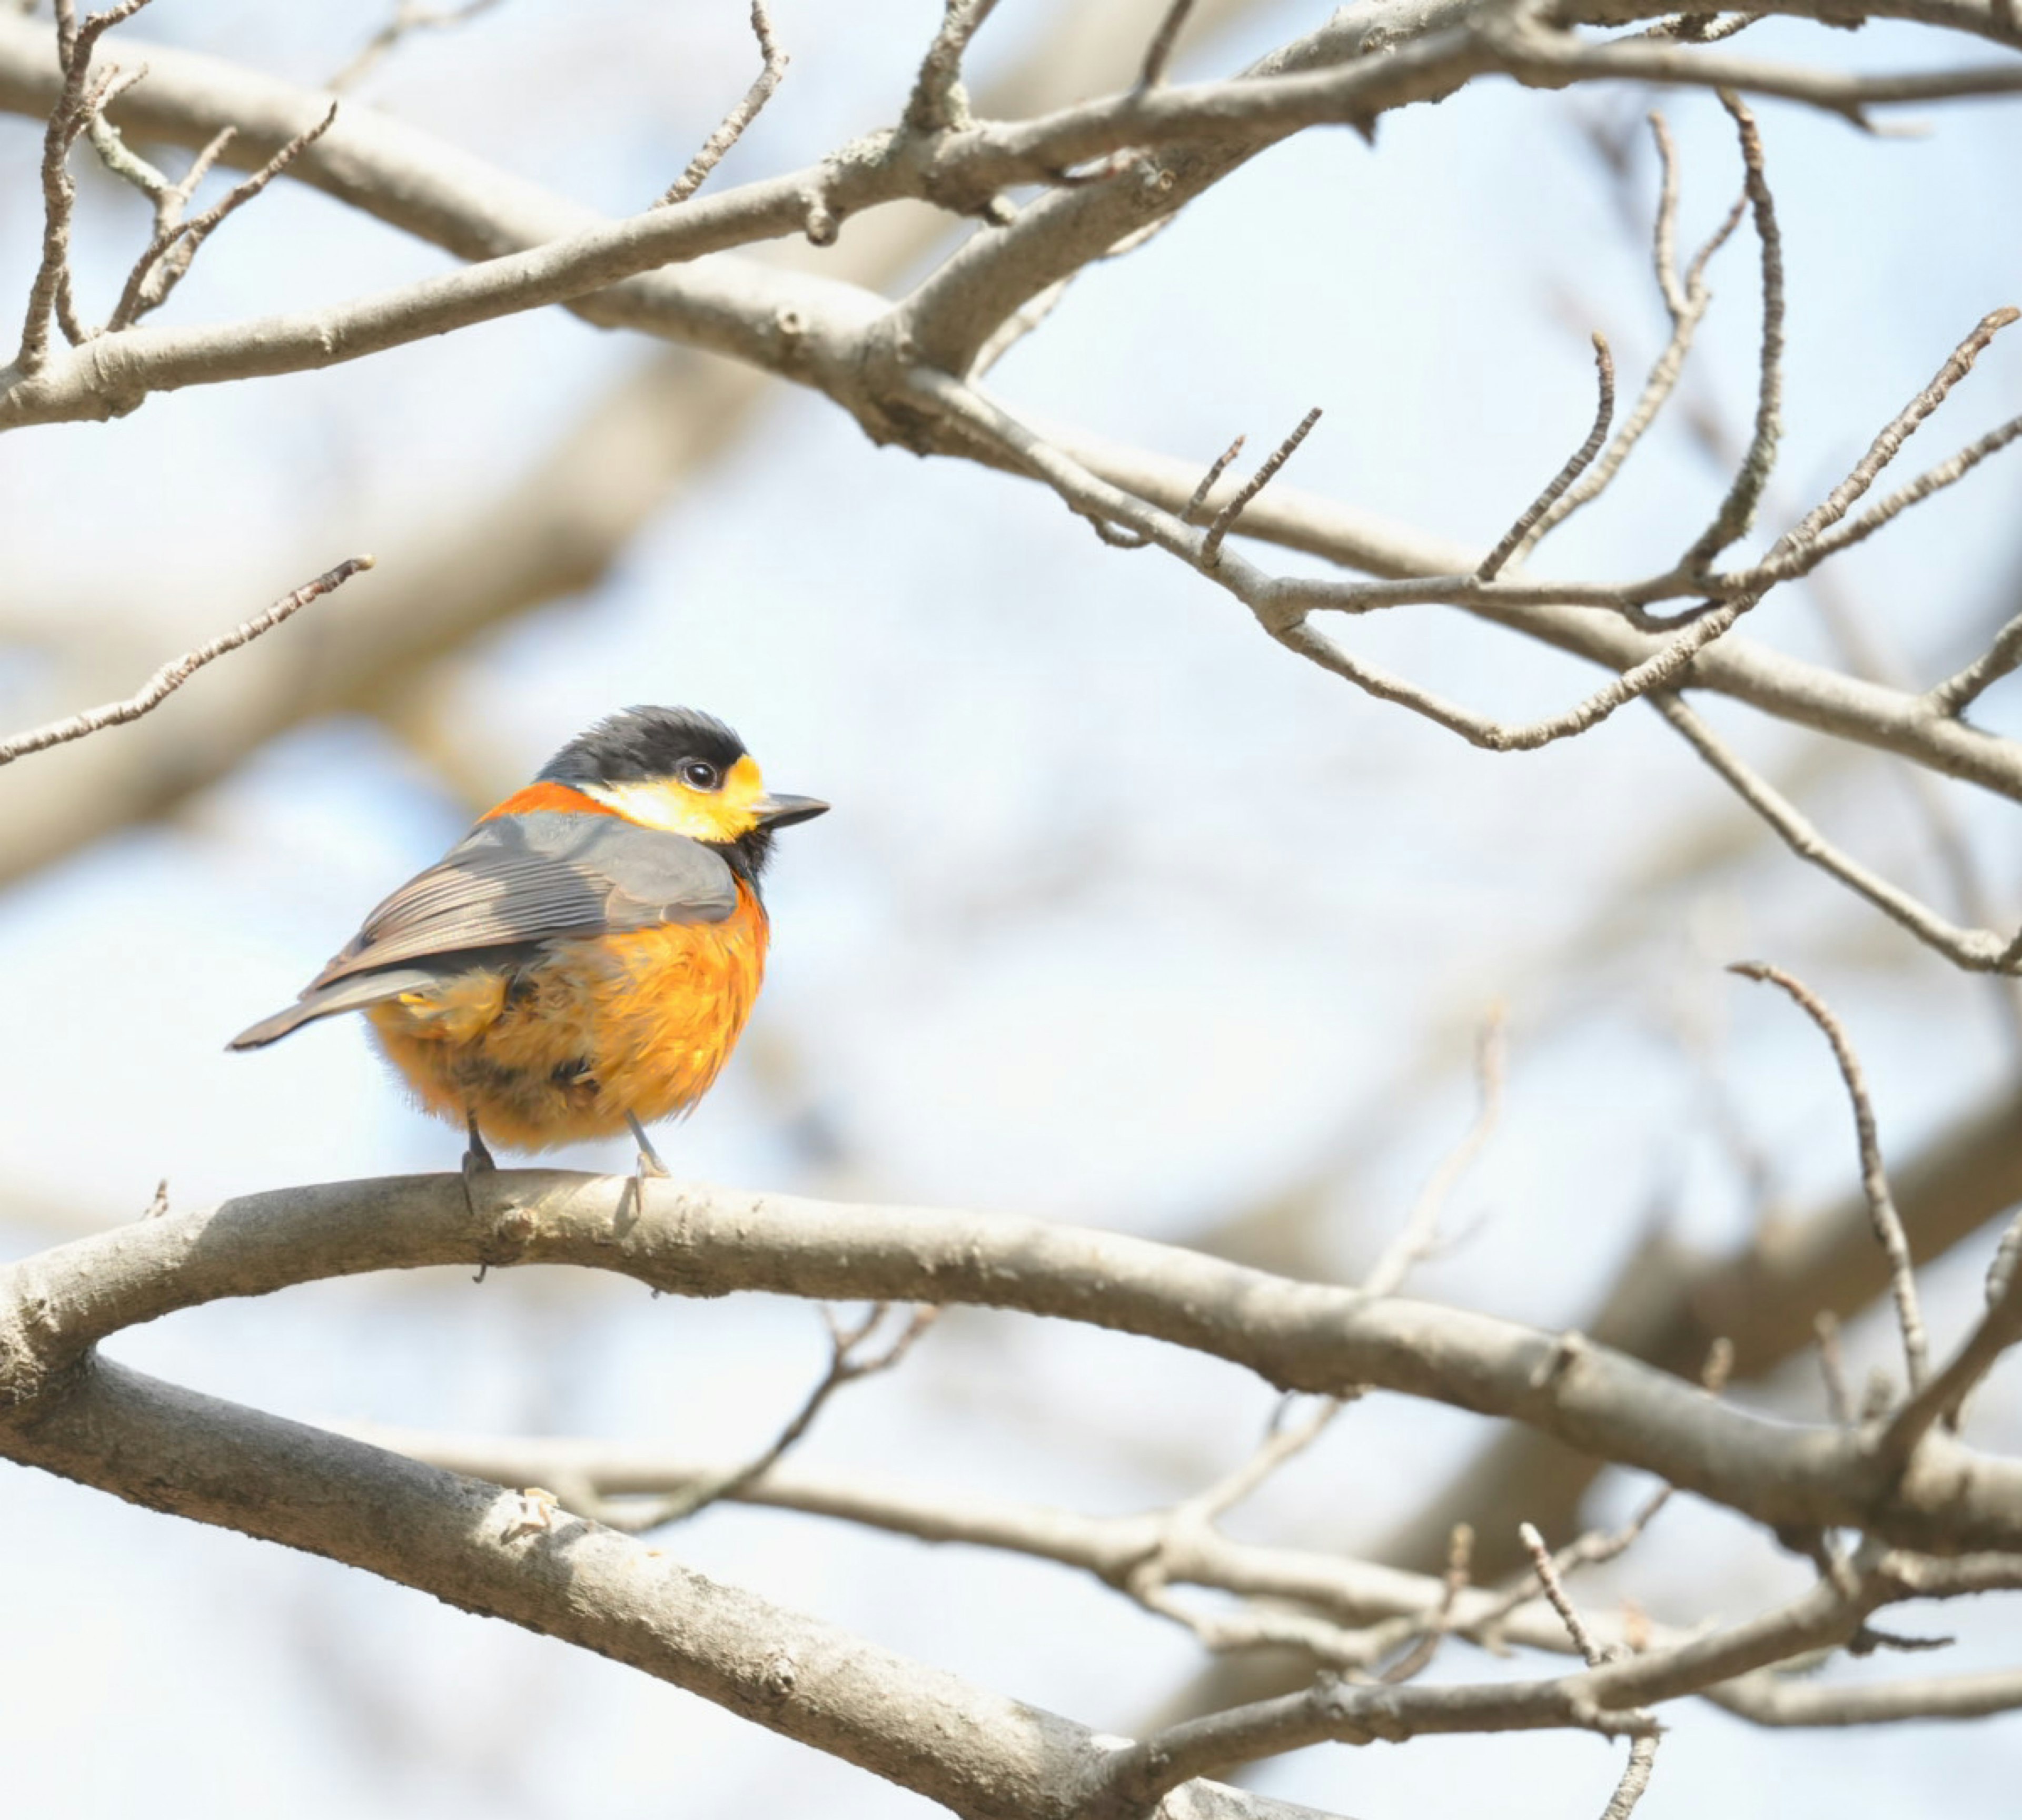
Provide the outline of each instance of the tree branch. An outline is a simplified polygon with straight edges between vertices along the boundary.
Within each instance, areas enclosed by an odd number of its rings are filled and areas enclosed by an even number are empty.
[[[671,1294],[756,1289],[834,1300],[961,1301],[1065,1317],[1177,1343],[1253,1370],[1280,1388],[1332,1394],[1366,1384],[1516,1421],[1783,1528],[1855,1527],[1898,1545],[1940,1552],[2022,1547],[2022,1464],[1988,1459],[1933,1434],[1900,1475],[1838,1427],[1794,1429],[1713,1400],[1700,1390],[1571,1334],[1553,1336],[1468,1312],[1297,1283],[1178,1249],[1104,1233],[951,1212],[808,1203],[648,1182],[640,1207],[632,1179],[530,1170],[496,1176],[487,1212],[473,1216],[460,1176],[396,1178],[245,1197],[206,1213],[172,1215],[30,1258],[0,1274],[0,1403],[26,1411],[107,1333],[196,1303],[358,1271],[437,1263],[569,1263],[618,1270]]]
[[[283,623],[305,606],[331,592],[355,575],[374,567],[374,558],[364,555],[349,559],[284,597],[252,619],[164,665],[133,696],[0,740],[0,766],[25,755],[79,739],[113,725],[130,723],[148,714],[201,669],[219,657],[238,649]]]
[[[1104,1771],[1115,1748],[1091,1731],[710,1579],[614,1530],[555,1512],[537,1498],[476,1483],[379,1449],[168,1385],[105,1361],[75,1368],[27,1423],[5,1431],[9,1454],[143,1504],[348,1562],[456,1606],[588,1649],[697,1694],[752,1722],[845,1759],[976,1820],[1075,1820],[1084,1789]],[[1208,1785],[1188,1791],[1161,1820],[1320,1820],[1305,1809]]]

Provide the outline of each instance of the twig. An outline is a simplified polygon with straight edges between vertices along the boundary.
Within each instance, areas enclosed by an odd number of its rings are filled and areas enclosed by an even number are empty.
[[[20,733],[0,744],[0,766],[24,755],[82,738],[108,727],[137,720],[154,708],[203,667],[259,637],[358,573],[374,565],[372,556],[364,555],[346,560],[232,630],[162,667],[134,696]]]
[[[1603,1812],[1602,1820],[1627,1820],[1647,1790],[1653,1769],[1659,1739],[1655,1734],[1632,1738],[1627,1762],[1616,1789]]]
[[[1605,1658],[1601,1649],[1588,1630],[1567,1592],[1553,1555],[1535,1526],[1525,1521],[1519,1526],[1520,1537],[1531,1557],[1539,1586],[1568,1633],[1576,1649],[1590,1667],[1599,1666]]]
[[[1646,118],[1660,164],[1659,197],[1652,233],[1652,265],[1657,284],[1674,327],[1688,312],[1688,297],[1678,275],[1676,261],[1677,218],[1680,197],[1680,175],[1675,143],[1663,115],[1653,109]],[[1626,161],[1617,160],[1621,169],[1626,170]]]
[[[44,221],[41,258],[33,280],[15,366],[24,374],[36,373],[47,360],[50,321],[53,314],[73,345],[84,338],[71,300],[70,232],[76,191],[68,170],[68,156],[78,137],[115,91],[113,83],[129,86],[140,77],[112,71],[94,87],[90,82],[90,64],[97,41],[108,31],[141,9],[149,0],[126,0],[77,22],[74,0],[56,0],[58,53],[65,80],[46,124],[41,166]]]
[[[1239,434],[1227,448],[1209,467],[1179,515],[1182,523],[1192,524],[1215,484],[1240,454],[1246,441],[1246,436]]]
[[[1454,1607],[1469,1583],[1474,1536],[1472,1526],[1464,1522],[1454,1525],[1449,1538],[1448,1561],[1440,1601],[1421,1636],[1406,1654],[1382,1672],[1379,1679],[1394,1685],[1408,1681],[1429,1668],[1442,1643],[1452,1628]]]
[[[1551,1557],[1555,1570],[1561,1577],[1584,1567],[1602,1565],[1619,1558],[1637,1541],[1670,1500],[1673,1489],[1667,1484],[1660,1486],[1615,1530],[1593,1529],[1584,1532]],[[1537,1576],[1526,1570],[1509,1578],[1487,1609],[1469,1612],[1460,1632],[1492,1646],[1506,1620],[1537,1597],[1542,1584]]]
[[[1848,1380],[1838,1317],[1830,1310],[1819,1310],[1813,1317],[1829,1415],[1838,1427],[1851,1427],[1855,1419],[1855,1412]]]
[[[1221,543],[1248,504],[1264,489],[1310,433],[1323,413],[1317,406],[1308,411],[1293,432],[1286,438],[1211,522],[1201,549],[1200,562],[1210,570],[1219,565]]]
[[[1997,427],[1896,492],[1855,521],[1818,539],[1811,547],[1814,564],[1872,535],[1904,510],[1962,478],[1981,462],[2022,436],[2022,417],[2017,417]]]
[[[2022,615],[2018,615],[2002,627],[1985,653],[1950,678],[1934,686],[1925,697],[1933,707],[1949,718],[1957,718],[1991,685],[2022,666]]]
[[[1662,20],[1633,35],[1645,38],[1672,38],[1688,43],[1708,44],[1731,37],[1759,22],[1764,15],[1744,12],[1724,16],[1705,13],[1685,13]]]
[[[1865,898],[1918,939],[1959,967],[1974,971],[2001,973],[2012,970],[2017,964],[2018,943],[1986,929],[1961,929],[1836,847],[1800,811],[1746,763],[1677,694],[1660,690],[1650,695],[1652,704],[1798,857],[1817,866]]]
[[[1928,1376],[1928,1341],[1919,1307],[1911,1255],[1899,1213],[1894,1205],[1879,1148],[1876,1125],[1861,1064],[1842,1024],[1816,993],[1783,970],[1761,962],[1735,963],[1728,970],[1744,978],[1776,985],[1795,1002],[1819,1028],[1831,1047],[1851,1102],[1859,1147],[1863,1187],[1875,1232],[1888,1265],[1911,1393],[1922,1391]]]
[[[339,104],[333,101],[320,121],[287,141],[260,169],[233,187],[217,203],[185,222],[181,212],[206,173],[234,135],[229,128],[205,146],[181,183],[166,188],[157,199],[157,227],[154,236],[133,268],[106,328],[108,333],[122,331],[164,303],[189,269],[199,248],[226,219],[261,193],[306,149],[327,133],[338,115]]]
[[[1196,0],[1172,0],[1148,46],[1137,85],[1140,90],[1149,90],[1162,82],[1178,38]]]
[[[922,61],[903,116],[904,130],[928,135],[967,125],[969,119],[967,100],[960,80],[962,57],[971,39],[995,8],[997,0],[945,0],[943,22]]]
[[[1362,1281],[1364,1292],[1372,1296],[1395,1294],[1412,1269],[1432,1252],[1437,1243],[1439,1220],[1451,1191],[1491,1139],[1501,1118],[1506,1078],[1507,1007],[1499,1000],[1491,1005],[1478,1033],[1476,1061],[1478,1102],[1476,1118],[1458,1144],[1441,1160],[1422,1190],[1404,1223]]]
[[[2018,1217],[2004,1234],[1987,1277],[1985,1312],[1953,1359],[1898,1412],[1877,1444],[1877,1456],[1893,1466],[1905,1464],[1922,1437],[1940,1421],[1949,1431],[1958,1428],[1966,1399],[2006,1351],[2022,1340],[2022,1280],[2015,1270],[2017,1252],[2022,1248],[2022,1217]]]
[[[1760,595],[1747,595],[1692,618],[1670,641],[1567,711],[1530,722],[1508,723],[1471,711],[1349,653],[1301,620],[1272,630],[1278,641],[1378,698],[1407,707],[1484,749],[1498,751],[1531,751],[1589,730],[1632,700],[1666,685],[1757,603]]]
[[[1990,455],[2022,434],[2022,418],[2002,426],[1830,536],[1824,535],[1868,489],[1922,424],[1940,407],[1998,331],[2022,317],[2022,311],[2006,305],[1987,314],[1954,350],[1931,381],[1878,433],[1860,460],[1819,506],[1779,541],[1775,550],[1752,569],[1738,572],[1733,579],[1741,586],[1778,581],[1805,572],[1834,552],[1871,534],[1911,505],[1959,479]]]
[[[764,0],[752,0],[750,24],[761,53],[762,68],[743,97],[729,111],[681,175],[655,206],[663,206],[680,203],[692,195],[750,125],[777,89],[790,60],[776,41]]]
[[[1747,532],[1752,524],[1758,502],[1772,472],[1779,435],[1784,339],[1784,278],[1781,238],[1772,196],[1767,184],[1761,139],[1753,115],[1734,93],[1723,90],[1719,99],[1737,124],[1747,194],[1761,248],[1763,305],[1757,413],[1750,444],[1736,476],[1713,521],[1681,558],[1679,567],[1688,571],[1705,570],[1719,553]]]
[[[1180,217],[1170,214],[1158,218],[1125,237],[1064,277],[1041,291],[1006,318],[980,346],[966,375],[973,381],[980,381],[1021,340],[1046,321],[1061,302],[1075,281],[1094,267],[1127,257],[1173,226]]]
[[[359,82],[408,35],[417,31],[450,28],[464,23],[497,5],[500,0],[463,0],[463,4],[444,8],[430,7],[415,0],[399,0],[392,16],[327,85],[330,93],[340,93]]]
[[[1675,268],[1675,239],[1678,184],[1676,149],[1663,116],[1653,111],[1648,118],[1661,164],[1660,192],[1652,239],[1652,266],[1673,326],[1670,338],[1649,371],[1637,400],[1624,424],[1590,472],[1546,512],[1518,546],[1514,557],[1520,561],[1542,539],[1606,490],[1673,393],[1700,323],[1712,299],[1705,276],[1710,262],[1737,227],[1748,205],[1745,190],[1721,225],[1695,254],[1681,280]]]
[[[867,1354],[860,1350],[889,1312],[889,1303],[874,1303],[857,1323],[845,1328],[827,1304],[821,1310],[830,1339],[830,1360],[823,1376],[769,1446],[746,1464],[721,1476],[686,1487],[642,1512],[626,1512],[613,1525],[634,1533],[662,1526],[692,1516],[713,1504],[737,1497],[774,1467],[805,1436],[829,1399],[847,1384],[890,1370],[900,1364],[939,1316],[940,1308],[925,1304],[917,1306],[900,1332],[881,1350]]]
[[[1602,1648],[1589,1632],[1564,1585],[1556,1562],[1536,1528],[1527,1522],[1520,1526],[1520,1537],[1531,1558],[1537,1577],[1546,1595],[1589,1668],[1600,1668],[1611,1659],[1611,1653]],[[1603,1820],[1626,1820],[1648,1787],[1659,1739],[1652,1730],[1633,1738],[1625,1771],[1604,1813]]]
[[[1595,419],[1587,437],[1541,493],[1501,539],[1476,571],[1478,580],[1491,580],[1560,498],[1569,490],[1600,452],[1612,422],[1615,404],[1615,378],[1612,358],[1607,340],[1597,331],[1592,337],[1596,362],[1598,399]]]

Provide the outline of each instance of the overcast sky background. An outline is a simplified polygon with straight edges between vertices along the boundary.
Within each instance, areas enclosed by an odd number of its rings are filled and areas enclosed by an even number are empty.
[[[1051,496],[980,469],[875,448],[833,407],[783,386],[724,459],[681,491],[604,586],[488,639],[448,707],[470,764],[516,783],[585,722],[629,700],[685,702],[730,719],[779,788],[821,795],[835,813],[782,839],[771,978],[746,1052],[694,1119],[661,1140],[676,1171],[713,1180],[1038,1214],[1183,1241],[1267,1204],[1344,1149],[1319,1248],[1343,1279],[1367,1264],[1467,1124],[1471,1034],[1497,1000],[1510,1006],[1510,1086],[1494,1146],[1455,1197],[1465,1241],[1413,1286],[1462,1305],[1545,1324],[1580,1321],[1651,1222],[1712,1248],[1739,1242],[1755,1211],[1716,1109],[1728,1108],[1794,1211],[1854,1180],[1851,1135],[1823,1044],[1786,1002],[1721,972],[1760,956],[1789,967],[1845,1016],[1871,1077],[1886,1146],[1904,1157],[2016,1065],[1993,990],[1947,968],[1752,831],[1686,747],[1647,711],[1532,756],[1479,753],[1272,645],[1233,601],[1154,553],[1104,548]],[[1384,122],[1374,150],[1349,132],[1314,133],[1254,162],[1151,245],[1086,276],[992,383],[1028,411],[1204,462],[1239,430],[1266,447],[1317,404],[1296,483],[1424,531],[1485,546],[1562,461],[1589,420],[1589,329],[1613,340],[1626,394],[1666,327],[1595,124],[1633,123],[1648,97],[1479,86]],[[721,1714],[693,1698],[356,1573],[0,1466],[0,1757],[21,1811],[96,1818],[379,1811],[462,1819],[604,1811],[884,1817],[929,1804]],[[0,1160],[22,1206],[86,1225],[135,1215],[165,1175],[177,1206],[293,1182],[451,1167],[461,1142],[410,1108],[352,1020],[228,1057],[231,1033],[292,996],[367,907],[458,837],[471,809],[373,722],[308,725],[170,822],[102,844],[0,897]],[[531,466],[550,439],[652,349],[556,312],[516,319],[316,375],[152,400],[116,425],[38,429],[0,440],[0,708],[9,725],[78,706],[37,641],[108,622],[159,660],[356,550],[423,546]],[[307,1287],[121,1334],[109,1350],[169,1378],[296,1416],[654,1441],[734,1458],[768,1438],[819,1370],[814,1310],[756,1299],[688,1305],[615,1280],[536,1270]],[[1987,310],[2022,298],[2013,106],[1963,105],[1914,140],[1760,109],[1790,269],[1790,364],[1779,494],[1764,542],[1842,472]],[[1196,1489],[1246,1454],[1269,1411],[1266,1388],[1227,1368],[1139,1341],[958,1311],[896,1375],[832,1408],[805,1456],[1100,1511],[1140,1509]],[[745,8],[644,0],[509,0],[464,31],[402,49],[363,98],[589,204],[619,214],[650,199],[750,79]],[[1064,1569],[933,1548],[812,1520],[718,1509],[665,1540],[682,1559],[1007,1693],[1126,1730],[1199,1665],[1189,1639]],[[2022,1721],[1785,1737],[1681,1706],[1642,1812],[1651,1817],[2007,1811]],[[1998,461],[1843,563],[1866,625],[1928,682],[2013,609],[2017,469]],[[1361,1818],[1598,1812],[1620,1752],[1585,1738],[1511,1737],[1305,1752],[1263,1773],[1264,1785]],[[776,0],[786,87],[713,183],[817,159],[890,119],[940,9],[932,0]],[[198,261],[165,320],[301,307],[443,267],[443,257],[312,193],[279,184]],[[1235,1519],[1240,1533],[1345,1547],[1373,1541],[1488,1433],[1487,1425],[1381,1397]],[[1809,1570],[1739,1522],[1682,1499],[1588,1598],[1629,1595],[1661,1618],[1739,1615]],[[1546,573],[1610,577],[1659,568],[1698,530],[1725,478],[1680,426],[1546,550]],[[1434,609],[1337,628],[1359,652],[1502,713],[1568,703],[1591,671]],[[378,5],[159,2],[141,32],[323,80],[380,20]],[[1806,805],[1867,860],[1942,901],[1909,794],[1881,762],[1841,764]],[[1756,250],[1744,229],[1723,255],[1688,393],[1744,427],[1754,386]],[[1731,129],[1710,96],[1664,99],[1683,151],[1685,239],[1711,226],[1738,184]],[[0,119],[0,298],[24,295],[38,229],[35,122]],[[2022,340],[1998,344],[1905,461],[1933,462],[2019,407]],[[1746,47],[1863,68],[1936,60],[1903,30],[1755,29]],[[83,288],[111,295],[142,220],[82,156]],[[1181,58],[1180,77],[1212,75],[1318,22],[1326,9],[1264,5]],[[2022,908],[2011,805],[1955,792],[2006,912]],[[1958,1633],[1957,1672],[2017,1660],[2013,1617],[1951,1608],[1905,1625]],[[1992,1233],[1931,1273],[1931,1319],[1953,1336],[1971,1314]],[[1829,655],[1816,614],[1787,590],[1751,621],[1752,636]],[[1052,9],[1006,0],[974,60],[986,79]],[[1773,771],[1800,737],[1716,703],[1707,711]],[[2016,1376],[1997,1376],[1977,1407],[1989,1445],[2022,1445]],[[1809,1368],[1745,1393],[1816,1416]],[[64,788],[60,755],[0,777],[8,794]],[[1731,857],[1681,883],[1670,856],[1726,838]],[[0,1225],[10,1255],[49,1242],[39,1215]],[[1655,174],[1638,141],[1631,195],[1646,221]],[[2018,696],[1997,692],[1982,718],[2013,730]],[[1512,1671],[1456,1648],[1442,1672]],[[1626,1508],[1641,1487],[1611,1478],[1597,1511]]]

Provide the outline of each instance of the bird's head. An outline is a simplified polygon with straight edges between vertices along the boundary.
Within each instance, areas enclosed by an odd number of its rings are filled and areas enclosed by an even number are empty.
[[[830,805],[813,798],[774,794],[766,789],[759,766],[732,729],[705,713],[686,708],[641,705],[626,709],[600,722],[564,747],[540,773],[540,780],[571,787],[635,823],[735,851],[755,872],[764,865],[775,830],[823,814]]]

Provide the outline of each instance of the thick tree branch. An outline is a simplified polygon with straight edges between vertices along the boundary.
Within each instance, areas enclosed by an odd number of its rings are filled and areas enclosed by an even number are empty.
[[[77,1367],[26,1421],[5,1431],[9,1454],[146,1505],[345,1562],[455,1605],[576,1644],[691,1690],[756,1723],[845,1759],[976,1820],[1072,1820],[1114,1755],[1114,1745],[1068,1720],[1000,1697],[684,1568],[660,1551],[516,1492],[479,1484],[382,1450],[168,1385],[107,1362]],[[1308,1811],[1210,1785],[1185,1791],[1161,1811],[1162,1820],[1320,1820]]]
[[[885,306],[873,293],[719,256],[703,266],[655,273],[580,300],[582,313],[708,348],[823,389],[876,422],[879,409],[862,385],[863,335]],[[592,217],[396,123],[356,110],[290,171],[469,258],[567,237]],[[1692,660],[1684,683],[1733,695],[1772,714],[1897,753],[1930,767],[2022,799],[2022,748],[1960,723],[1942,701],[1919,698],[1764,650],[1729,634]],[[242,125],[230,155],[246,161],[267,153],[322,117],[317,97],[203,57],[150,49],[151,79],[126,101],[121,117],[149,135],[200,145],[225,125]],[[1378,574],[1466,574],[1477,559],[1419,537],[1376,532],[1361,515],[1276,486],[1245,511],[1243,534],[1288,544]],[[1633,668],[1656,651],[1655,640],[1607,615],[1572,607],[1509,605],[1486,595],[1465,600],[1466,609],[1620,671]],[[1199,477],[1197,468],[1049,428],[1048,440],[1103,479],[1176,511]],[[41,112],[53,101],[56,77],[41,33],[0,16],[0,106]],[[1113,182],[1045,199],[1014,226],[958,255],[946,273],[1016,239],[1049,210],[1089,209],[1118,188]],[[1362,40],[1360,27],[1329,27],[1308,43],[1312,57],[1352,55]],[[1944,21],[1971,31],[1988,28],[1984,12],[1946,9]],[[1119,234],[1144,225],[1148,217],[1134,214],[1111,224]],[[917,297],[900,320],[917,316]]]
[[[1298,1283],[1173,1248],[1072,1227],[940,1212],[816,1204],[648,1182],[641,1207],[631,1180],[535,1170],[498,1175],[487,1214],[473,1219],[458,1176],[403,1178],[279,1191],[132,1226],[24,1260],[0,1277],[0,1403],[27,1408],[110,1332],[196,1303],[364,1270],[442,1263],[569,1263],[620,1271],[668,1293],[712,1295],[752,1288],[827,1299],[965,1302],[1064,1317],[1169,1341],[1254,1370],[1280,1388],[1333,1394],[1367,1384],[1520,1422],[1585,1451],[1645,1470],[1776,1527],[1855,1527],[1896,1544],[1940,1553],[2022,1547],[2022,1464],[1975,1455],[1944,1434],[1929,1435],[1905,1466],[1878,1458],[1864,1434],[1772,1423],[1588,1341],[1451,1309]]]

